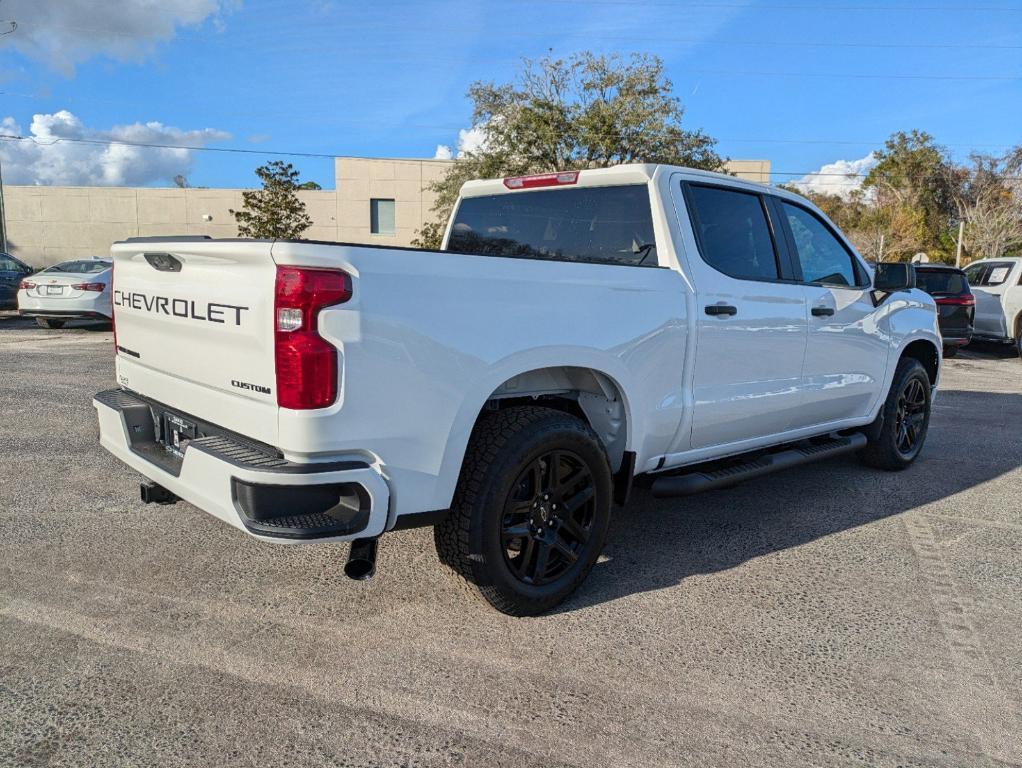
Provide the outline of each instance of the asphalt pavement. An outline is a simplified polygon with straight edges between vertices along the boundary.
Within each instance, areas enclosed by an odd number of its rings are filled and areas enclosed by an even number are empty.
[[[99,448],[91,395],[113,385],[112,335],[106,327],[78,323],[54,332],[0,313],[0,765],[9,766],[716,766],[1001,766],[1022,764],[1022,363],[1002,348],[969,348],[947,365],[922,458],[904,474],[879,473],[844,457],[683,500],[656,500],[641,489],[615,516],[606,553],[577,594],[553,614],[512,620],[469,598],[437,561],[429,529],[388,534],[382,541],[376,579],[366,583],[349,582],[342,573],[347,546],[285,547],[261,544],[188,505],[144,506],[138,500],[138,477]]]

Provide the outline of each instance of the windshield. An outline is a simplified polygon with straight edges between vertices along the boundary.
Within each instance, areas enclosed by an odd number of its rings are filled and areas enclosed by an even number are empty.
[[[59,273],[92,274],[101,272],[110,268],[111,264],[109,261],[89,259],[64,262],[47,268],[44,272],[51,273]]]
[[[648,264],[657,265],[649,193],[646,185],[622,186],[547,190],[464,198],[458,208],[447,247],[450,252],[512,257],[633,265]]]
[[[944,294],[959,294],[969,292],[964,273],[950,270],[926,270],[917,268],[917,287],[931,295]]]

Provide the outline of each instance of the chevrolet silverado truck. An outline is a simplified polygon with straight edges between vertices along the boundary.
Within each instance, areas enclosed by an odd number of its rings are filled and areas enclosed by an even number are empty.
[[[389,531],[431,524],[439,557],[476,594],[512,616],[540,613],[559,603],[585,579],[603,548],[613,505],[625,503],[636,476],[663,498],[716,488],[815,459],[856,451],[868,465],[892,471],[910,466],[922,448],[942,364],[935,302],[915,287],[913,267],[903,264],[868,265],[823,213],[797,195],[733,177],[661,165],[630,165],[465,183],[439,251],[359,244],[188,237],[129,240],[113,245],[116,383],[94,397],[102,446],[143,476],[142,501],[168,503],[183,499],[264,543],[352,542],[345,571],[355,579],[373,574],[378,538]]]

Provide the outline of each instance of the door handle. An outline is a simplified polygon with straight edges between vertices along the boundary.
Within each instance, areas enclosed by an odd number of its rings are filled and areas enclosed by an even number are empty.
[[[835,314],[834,308],[821,306],[813,307],[811,311],[812,315],[820,317],[831,316]]]
[[[732,316],[737,314],[737,308],[732,305],[722,304],[706,305],[705,308],[705,314],[713,316]]]

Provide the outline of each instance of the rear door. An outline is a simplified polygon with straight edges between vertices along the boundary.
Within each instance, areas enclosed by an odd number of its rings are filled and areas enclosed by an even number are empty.
[[[802,287],[793,281],[788,262],[783,258],[768,213],[766,196],[755,191],[723,185],[683,182],[684,196],[700,254],[688,259],[697,295],[697,345],[693,383],[694,399],[691,445],[692,450],[769,436],[786,431],[796,419],[801,397],[801,371],[807,336],[806,301]]]
[[[885,379],[888,360],[888,341],[877,320],[878,309],[872,301],[870,276],[850,249],[824,219],[808,208],[780,198],[774,198],[773,203],[805,295],[808,307],[808,337],[802,376],[803,396],[793,427],[806,427],[865,415],[869,412]]]

